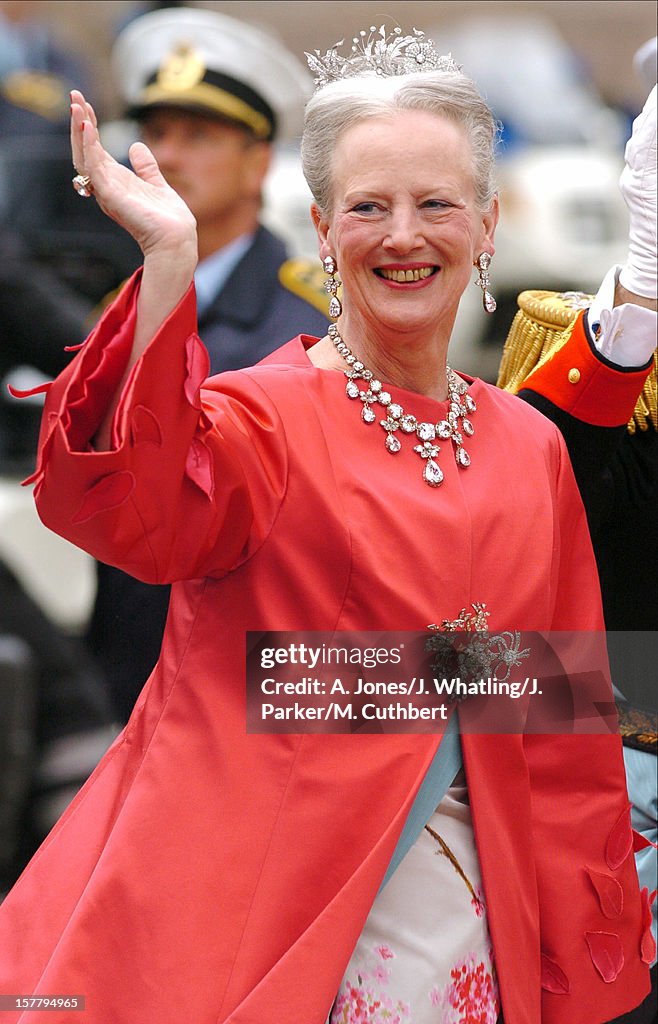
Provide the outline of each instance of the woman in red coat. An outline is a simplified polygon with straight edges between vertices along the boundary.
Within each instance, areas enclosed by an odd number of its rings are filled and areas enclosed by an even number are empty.
[[[616,735],[467,734],[461,737],[462,757],[399,858],[395,847],[448,748],[440,733],[354,734],[247,733],[245,715],[245,656],[248,631],[422,631],[435,621],[478,629],[595,632],[603,629],[598,584],[583,512],[562,439],[551,423],[513,396],[451,370],[445,362],[457,306],[476,265],[489,308],[488,271],[499,209],[492,178],[495,123],[472,83],[420,33],[387,39],[382,31],[344,59],[335,51],[312,60],[322,85],[308,107],[303,151],[320,245],[332,292],[338,266],[344,286],[335,324],[324,339],[298,337],[255,368],[207,379],[207,357],[196,332],[192,276],[196,257],[194,221],[141,143],[130,150],[134,173],[116,164],[100,145],[91,108],[75,93],[72,128],[77,184],[132,233],[144,251],[144,270],[130,282],[48,395],[34,482],[39,511],[46,524],[90,552],[150,582],[172,582],[172,603],[161,656],[126,728],[7,898],[0,915],[0,986],[4,992],[84,995],[87,1022],[317,1024],[362,1021],[504,1020],[509,1024],[599,1024],[639,1003],[647,988],[645,916],[638,894],[620,745]],[[71,1011],[48,1011],[48,1022],[70,1021]],[[40,1021],[18,1009],[7,1020]]]

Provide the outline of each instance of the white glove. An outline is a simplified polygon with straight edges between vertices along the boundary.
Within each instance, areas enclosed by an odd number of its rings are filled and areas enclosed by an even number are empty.
[[[620,189],[629,211],[629,249],[626,263],[621,271],[619,280],[623,287],[634,294],[648,298],[658,298],[657,244],[656,238],[657,204],[657,161],[656,86],[654,86],[641,113],[634,121],[632,135],[625,149],[625,166],[620,179]]]

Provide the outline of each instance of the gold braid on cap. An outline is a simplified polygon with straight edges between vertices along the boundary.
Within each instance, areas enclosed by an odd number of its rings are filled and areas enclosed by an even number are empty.
[[[556,293],[551,291],[532,290],[522,292],[518,297],[519,309],[512,324],[504,348],[497,385],[515,394],[522,388],[530,373],[544,364],[569,340],[579,311],[590,306],[593,296],[577,292]],[[632,435],[638,429],[646,431],[650,423],[658,430],[656,390],[656,354],[654,353],[653,367],[644,385],[627,428]]]
[[[450,73],[459,73],[461,68],[450,55],[439,55],[432,40],[425,37],[424,32],[413,27],[411,35],[402,35],[402,30],[397,26],[389,36],[384,27],[371,26],[368,35],[364,29],[353,39],[350,57],[345,57],[337,51],[344,44],[344,40],[337,42],[323,56],[318,49],[311,53],[305,52],[308,64],[315,77],[316,86],[320,88],[332,82],[356,76],[372,74],[389,77],[418,72],[436,71]]]

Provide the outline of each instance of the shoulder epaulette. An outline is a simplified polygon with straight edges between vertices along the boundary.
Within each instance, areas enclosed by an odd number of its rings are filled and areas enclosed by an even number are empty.
[[[20,70],[8,74],[0,84],[0,91],[5,98],[16,107],[28,110],[48,120],[59,121],[67,115],[70,103],[68,90],[64,81],[53,73],[29,70],[29,71]]]
[[[589,306],[593,297],[582,293],[558,293],[550,291],[533,290],[521,292],[517,300],[519,308],[512,324],[505,344],[497,382],[498,386],[517,394],[530,373],[546,362],[569,341],[579,311]]]
[[[569,340],[580,312],[590,306],[594,296],[579,292],[569,291],[561,293],[541,290],[529,290],[521,293],[517,300],[519,308],[510,329],[504,348],[497,382],[498,386],[512,393],[517,393],[522,387],[529,374],[549,361]],[[635,406],[633,416],[628,424],[629,433],[634,433],[636,429],[646,430],[649,422],[658,430],[658,420],[656,404],[656,354],[653,366]]]
[[[658,430],[657,367],[657,352],[654,350],[653,365],[644,385],[635,408],[633,417],[628,425],[629,432],[634,433],[636,429],[646,430],[650,421],[654,428]]]
[[[292,258],[282,264],[279,270],[279,280],[284,287],[316,308],[328,318],[329,296],[325,288],[326,275],[321,266],[314,261],[302,258]]]
[[[650,753],[658,754],[658,717],[656,713],[642,708],[635,707],[625,702],[619,701],[617,706],[619,721],[619,729],[624,745],[636,749],[643,750]]]

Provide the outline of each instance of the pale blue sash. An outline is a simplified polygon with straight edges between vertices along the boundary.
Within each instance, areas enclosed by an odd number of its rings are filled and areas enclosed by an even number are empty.
[[[412,806],[386,872],[379,891],[384,888],[406,854],[413,845],[455,778],[463,764],[457,714],[453,713],[440,745],[430,765]]]

